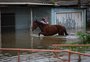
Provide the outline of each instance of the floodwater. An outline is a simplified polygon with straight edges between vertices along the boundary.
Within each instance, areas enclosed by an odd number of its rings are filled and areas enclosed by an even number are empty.
[[[9,33],[3,33],[1,36],[1,41],[2,39],[1,43],[1,47],[4,48],[40,48],[45,49],[49,48],[52,44],[63,44],[72,42],[76,42],[79,41],[75,35],[73,34],[71,34],[67,36],[60,36],[56,35],[52,36],[45,36],[41,35],[40,37],[36,34],[38,33],[34,33],[30,35],[30,32],[26,30],[22,30],[18,31],[15,33],[12,32],[12,33],[7,32]]]
[[[79,42],[80,41],[76,35],[74,34],[70,34],[67,36],[60,36],[56,35],[52,36],[45,36],[41,35],[40,37],[36,34],[38,33],[34,33],[30,34],[30,32],[26,30],[21,30],[15,33],[12,32],[12,33],[7,32],[9,33],[2,33],[1,36],[1,47],[4,48],[36,48],[43,49],[47,49],[51,48],[51,45],[54,44],[63,44],[75,42]],[[47,62],[45,61],[49,62],[54,62],[56,59],[56,62],[57,62],[58,59],[57,58],[51,58],[53,57],[50,58],[44,57],[40,55],[38,54],[40,53],[36,53],[29,55],[28,53],[27,55],[25,54],[25,56],[20,56],[21,60],[21,62],[41,62],[39,61],[43,62]],[[17,56],[15,56],[11,55],[16,53],[17,52],[13,53],[15,52],[9,52],[9,54],[6,50],[6,53],[2,54],[1,53],[0,59],[1,57],[0,62],[5,62],[3,61],[10,62],[17,62]],[[85,57],[85,61],[84,58],[82,62],[89,62],[89,60],[90,62],[89,57]],[[77,61],[76,59],[78,57],[73,56],[76,58],[74,60]],[[44,54],[43,55],[45,56],[45,52],[43,52]],[[73,59],[71,62],[74,62]],[[9,56],[11,57],[6,57]],[[22,52],[24,53],[26,52]],[[51,60],[53,59],[53,61]],[[4,56],[5,55],[7,56]]]
[[[30,31],[32,30],[28,29],[25,29],[21,28],[23,29],[17,29],[9,31],[11,30],[2,30],[1,33],[1,43],[0,43],[2,48],[41,48],[45,49],[52,45],[53,44],[62,44],[74,42],[79,42],[80,41],[75,34],[72,33],[77,31],[77,30],[73,29],[68,30],[70,29],[67,30],[67,31],[69,35],[67,36],[60,36],[56,35],[50,36],[45,36],[41,35],[39,38],[38,34],[40,31],[40,29],[38,28],[31,33]],[[80,29],[78,29],[78,31],[80,31],[82,30]]]

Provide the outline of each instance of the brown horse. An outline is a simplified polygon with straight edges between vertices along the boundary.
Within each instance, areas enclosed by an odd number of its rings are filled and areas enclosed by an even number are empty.
[[[44,24],[39,21],[36,20],[34,21],[33,22],[32,30],[34,30],[38,27],[39,27],[41,31],[38,35],[40,36],[40,34],[44,35],[45,36],[50,36],[58,33],[58,35],[68,35],[68,34],[65,27],[60,25],[54,25]]]

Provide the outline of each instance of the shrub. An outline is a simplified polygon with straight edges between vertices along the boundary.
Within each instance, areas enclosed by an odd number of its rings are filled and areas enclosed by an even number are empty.
[[[90,34],[89,34],[82,32],[77,32],[77,37],[78,35],[81,40],[80,44],[81,43],[86,44],[90,43]]]

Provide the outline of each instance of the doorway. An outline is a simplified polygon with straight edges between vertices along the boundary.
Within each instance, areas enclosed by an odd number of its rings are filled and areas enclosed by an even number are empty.
[[[3,48],[8,47],[11,48],[9,47],[14,47],[15,41],[15,14],[13,13],[1,13],[1,35],[2,47],[5,47]]]

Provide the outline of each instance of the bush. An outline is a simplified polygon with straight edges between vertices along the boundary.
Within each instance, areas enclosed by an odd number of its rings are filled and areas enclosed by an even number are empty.
[[[85,33],[81,32],[77,32],[77,37],[78,35],[81,40],[80,44],[81,43],[86,44],[90,43],[90,34]]]

